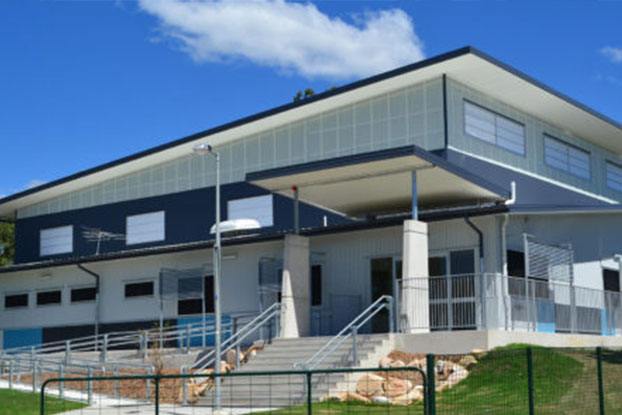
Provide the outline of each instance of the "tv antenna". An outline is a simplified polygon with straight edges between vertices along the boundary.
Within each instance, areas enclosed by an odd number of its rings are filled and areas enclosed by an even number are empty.
[[[95,255],[99,255],[102,242],[113,241],[123,241],[126,239],[126,235],[121,233],[115,233],[96,228],[83,226],[82,236],[89,242],[96,243],[96,250]]]

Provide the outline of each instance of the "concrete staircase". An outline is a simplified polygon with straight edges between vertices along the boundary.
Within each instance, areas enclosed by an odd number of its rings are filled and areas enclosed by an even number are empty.
[[[282,408],[306,403],[306,379],[305,375],[295,375],[272,375],[228,377],[224,379],[221,389],[221,402],[223,407],[268,408]],[[294,370],[294,364],[305,361],[315,354],[331,337],[309,337],[293,339],[275,339],[236,373],[255,372],[289,371]],[[357,361],[352,363],[352,339],[348,339],[314,369],[327,369],[349,367],[377,367],[379,358],[386,355],[393,349],[393,337],[389,334],[379,334],[377,335],[358,335],[357,340]],[[333,373],[314,375],[312,379],[312,396],[315,401],[339,390],[344,390],[347,383],[353,383],[361,374]],[[199,402],[200,405],[213,406],[215,391],[211,389]]]

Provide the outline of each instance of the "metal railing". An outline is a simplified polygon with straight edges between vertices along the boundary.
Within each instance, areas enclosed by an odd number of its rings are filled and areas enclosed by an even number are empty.
[[[230,350],[236,349],[236,368],[240,367],[241,346],[250,339],[252,335],[267,327],[268,333],[267,339],[271,340],[274,335],[278,333],[278,327],[280,316],[281,307],[280,303],[274,303],[268,308],[235,332],[221,343],[221,356],[217,359],[215,348],[207,353],[196,361],[192,368],[196,371],[202,371],[212,366],[218,360]]]
[[[599,335],[622,335],[622,293],[575,286],[567,283],[539,279],[505,276],[498,274],[469,274],[465,275],[436,276],[416,279],[426,283],[413,285],[427,287],[429,303],[427,313],[418,313],[424,317],[410,322],[410,327],[404,324],[404,319],[400,319],[399,329],[404,332],[414,329],[427,329],[439,331],[450,330],[466,330],[470,329],[592,334]],[[411,295],[407,289],[401,289],[409,285],[400,281],[400,303],[405,303],[405,296]],[[400,310],[401,317],[405,310]]]
[[[357,336],[360,329],[370,322],[372,318],[385,309],[388,311],[389,332],[394,332],[394,319],[393,315],[394,309],[393,296],[385,295],[380,297],[356,317],[338,333],[332,337],[312,356],[307,361],[295,363],[294,367],[299,368],[304,368],[308,370],[313,370],[335,352],[344,342],[350,338],[352,339],[352,362],[354,365],[358,361],[357,350]]]

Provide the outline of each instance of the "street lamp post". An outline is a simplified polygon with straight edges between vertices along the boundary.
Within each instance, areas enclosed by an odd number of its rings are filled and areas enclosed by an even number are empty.
[[[215,207],[215,241],[213,249],[214,287],[215,334],[215,364],[214,369],[215,379],[215,409],[220,411],[221,403],[221,381],[220,377],[221,365],[221,316],[220,293],[221,255],[221,239],[220,224],[221,220],[220,191],[220,156],[218,152],[213,151],[213,148],[208,143],[197,144],[193,149],[195,153],[202,155],[210,155],[214,157],[216,162]]]

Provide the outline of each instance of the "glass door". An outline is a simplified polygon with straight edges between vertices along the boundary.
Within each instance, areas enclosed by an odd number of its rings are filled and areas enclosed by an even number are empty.
[[[384,257],[382,258],[375,258],[371,259],[371,301],[372,303],[384,295],[394,295],[394,262],[393,257]],[[371,325],[371,329],[372,333],[385,333],[389,331],[388,313],[387,309],[383,309],[372,318]]]

